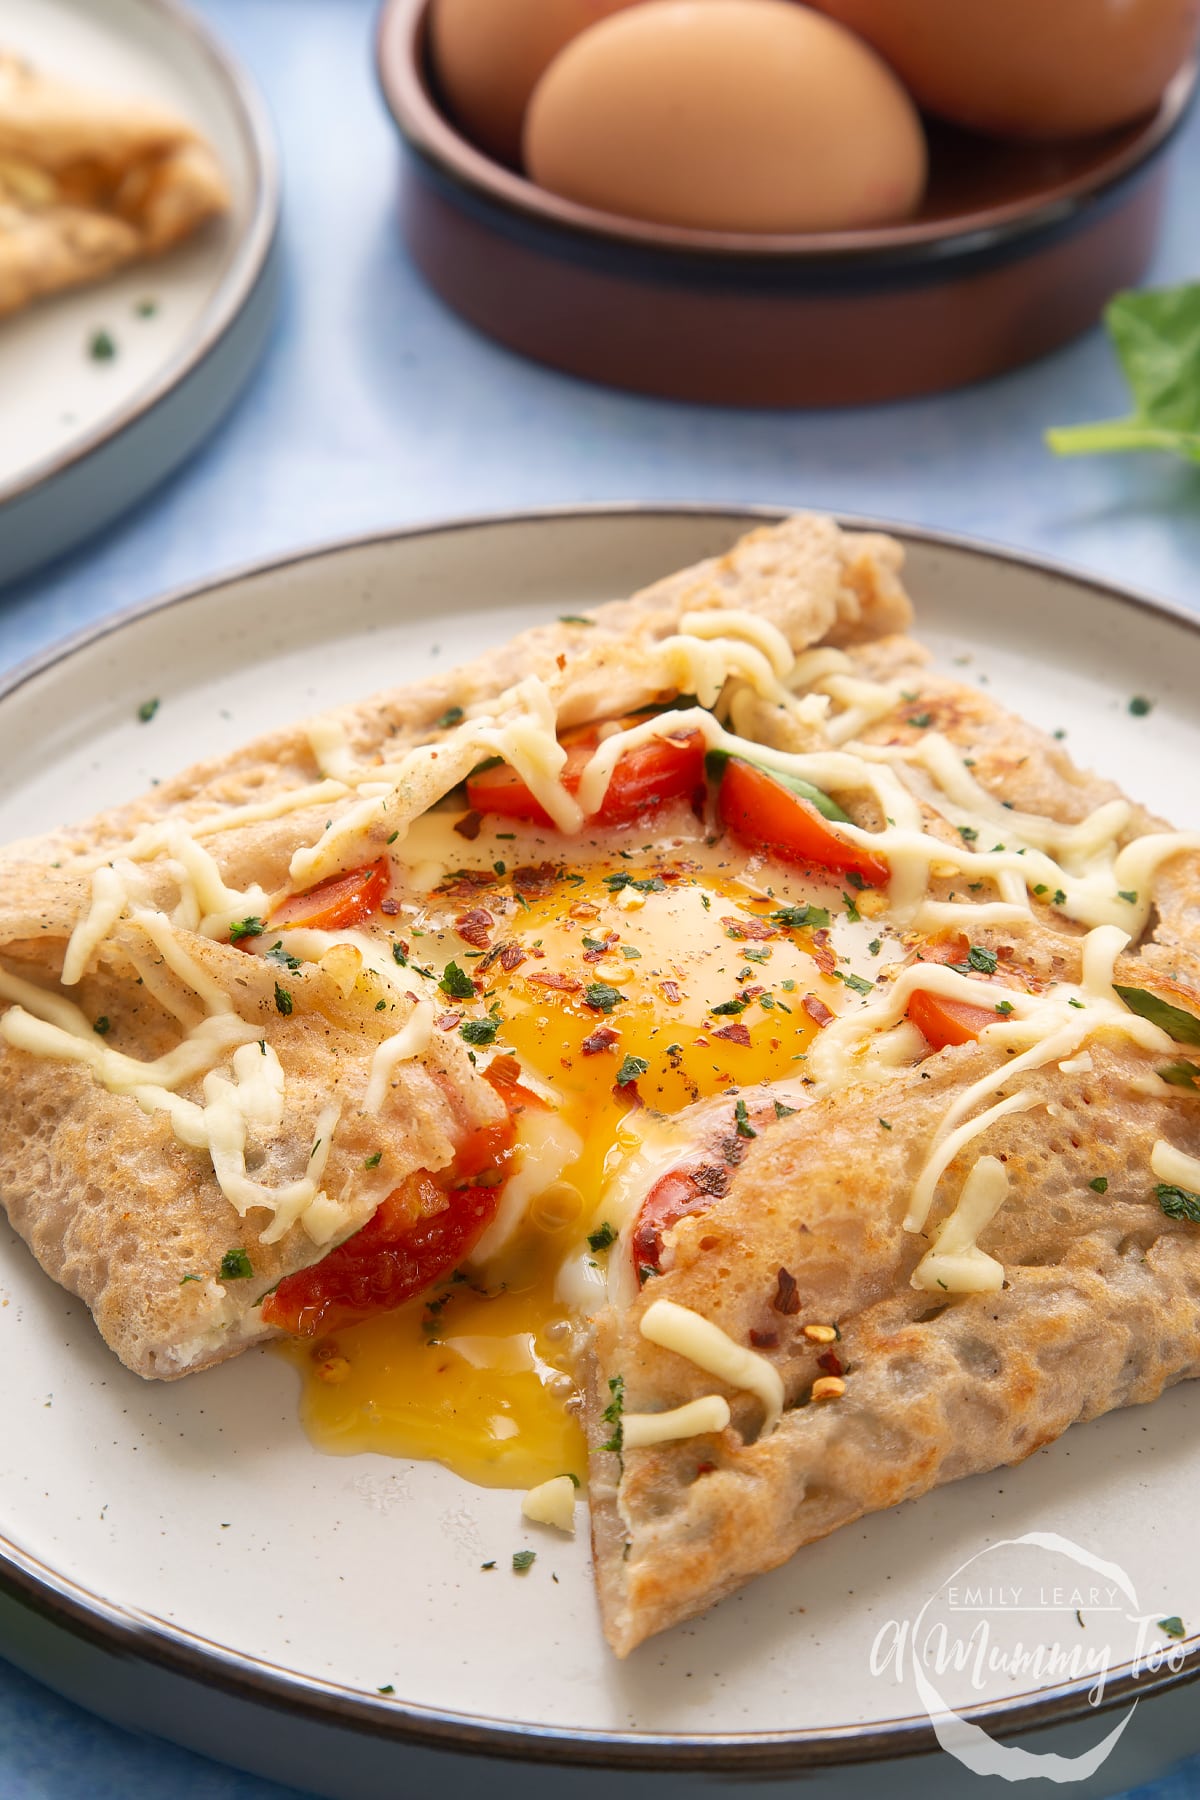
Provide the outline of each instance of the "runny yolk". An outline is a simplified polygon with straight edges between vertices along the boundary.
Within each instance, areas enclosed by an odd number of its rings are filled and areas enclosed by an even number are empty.
[[[585,1239],[602,1221],[606,1180],[638,1131],[639,1119],[675,1112],[730,1088],[799,1075],[816,1025],[801,1003],[815,993],[831,1011],[845,1006],[845,988],[831,976],[832,955],[812,929],[780,926],[770,915],[795,900],[837,908],[837,894],[798,891],[795,878],[782,877],[773,895],[741,879],[744,854],[729,862],[689,844],[674,861],[668,853],[556,866],[539,881],[508,875],[487,887],[445,883],[397,926],[411,941],[411,959],[440,970],[451,958],[484,983],[481,998],[458,1008],[467,1017],[498,1019],[497,1046],[558,1098],[569,1154],[551,1165],[521,1224],[500,1248],[417,1301],[309,1344],[290,1344],[284,1352],[304,1373],[303,1423],[321,1449],[435,1459],[480,1485],[526,1487],[560,1473],[585,1474],[585,1446],[577,1415],[564,1404],[572,1388],[567,1308],[555,1296],[555,1276],[567,1257],[593,1256]],[[491,916],[483,951],[455,927],[473,907]],[[517,946],[505,958],[490,955],[502,945]]]

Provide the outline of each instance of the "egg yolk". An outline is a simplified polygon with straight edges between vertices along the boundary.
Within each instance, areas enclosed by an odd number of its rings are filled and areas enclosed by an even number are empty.
[[[406,905],[396,925],[414,963],[442,970],[451,959],[482,983],[482,995],[438,1020],[448,1030],[470,1017],[495,1023],[495,1051],[513,1056],[555,1102],[547,1141],[526,1142],[527,1175],[522,1217],[502,1233],[490,1228],[478,1246],[485,1254],[417,1301],[284,1352],[304,1373],[302,1422],[320,1449],[437,1459],[476,1484],[523,1488],[565,1472],[582,1479],[587,1461],[570,1371],[571,1328],[555,1280],[568,1258],[581,1256],[600,1272],[606,1251],[587,1242],[626,1221],[605,1218],[605,1191],[645,1125],[736,1087],[799,1076],[816,1024],[803,1002],[814,995],[829,1013],[846,1005],[828,925],[820,910],[810,924],[795,924],[797,902],[840,914],[838,890],[823,890],[698,835],[633,855],[613,839],[581,847],[547,837],[520,846],[542,857],[523,866],[512,859],[511,833],[470,844],[470,864]]]

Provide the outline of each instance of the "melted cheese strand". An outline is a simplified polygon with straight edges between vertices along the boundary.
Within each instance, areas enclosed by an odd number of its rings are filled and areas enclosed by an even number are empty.
[[[27,1008],[13,991],[14,979],[0,971],[0,996],[15,1002],[0,1018],[0,1035],[13,1046],[53,1060],[83,1062],[110,1093],[126,1094],[147,1085],[171,1091],[225,1058],[234,1046],[253,1039],[254,1029],[231,1013],[206,1018],[178,1047],[151,1061],[139,1061],[105,1046],[81,1014],[69,1030],[52,1020],[44,1002],[56,997],[42,995]]]
[[[997,1157],[983,1156],[975,1163],[964,1183],[957,1206],[938,1229],[931,1248],[916,1267],[910,1283],[916,1289],[956,1292],[997,1292],[1003,1285],[1004,1265],[980,1249],[976,1239],[998,1213],[1008,1194],[1009,1180],[1004,1166]]]
[[[679,622],[679,634],[707,640],[725,638],[738,639],[758,650],[770,665],[775,677],[782,682],[794,670],[796,660],[790,644],[782,631],[769,620],[741,609],[714,609],[705,611],[692,611],[682,616]]]
[[[1041,1103],[1035,1094],[1020,1092],[1009,1096],[949,1133],[934,1149],[914,1186],[908,1213],[903,1222],[904,1230],[918,1233],[924,1228],[939,1180],[949,1165],[967,1144],[1001,1118],[1013,1113],[1026,1111]]]
[[[1151,1155],[1151,1169],[1159,1181],[1170,1185],[1182,1187],[1192,1192],[1200,1192],[1200,1160],[1180,1150],[1162,1138],[1154,1143]]]
[[[322,715],[308,721],[305,731],[315,762],[323,779],[351,785],[363,774],[350,750],[344,726],[339,720],[330,715]]]
[[[431,1043],[436,1009],[430,1000],[421,1000],[415,1007],[403,1027],[377,1047],[372,1060],[371,1071],[364,1102],[364,1111],[374,1116],[380,1113],[396,1069],[401,1062],[424,1055]]]
[[[848,675],[830,674],[820,681],[819,685],[843,710],[828,722],[825,732],[833,744],[840,746],[847,743],[893,709],[900,699],[899,684],[879,684]]]
[[[677,1408],[657,1413],[625,1413],[622,1418],[622,1449],[626,1451],[722,1431],[730,1424],[729,1403],[721,1396],[711,1395],[696,1399]]]
[[[170,921],[161,913],[147,909],[138,909],[132,913],[133,922],[141,928],[156,946],[164,962],[197,994],[211,1015],[232,1012],[232,1001],[227,991],[215,977],[209,975],[184,949]]]
[[[111,865],[101,865],[92,872],[90,908],[73,930],[66,949],[61,978],[62,985],[68,987],[78,984],[96,951],[121,917],[128,903],[128,893],[125,881]]]
[[[692,1361],[696,1366],[734,1386],[752,1392],[761,1400],[765,1410],[763,1433],[771,1431],[781,1416],[784,1400],[783,1382],[777,1369],[764,1356],[738,1345],[722,1328],[690,1309],[668,1300],[656,1300],[647,1308],[640,1321],[641,1336]]]

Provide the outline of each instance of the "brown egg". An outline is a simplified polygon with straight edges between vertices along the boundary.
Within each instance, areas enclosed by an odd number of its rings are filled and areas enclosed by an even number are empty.
[[[638,0],[434,0],[430,17],[432,61],[439,86],[457,122],[473,141],[492,155],[513,163],[519,160],[522,119],[529,97],[544,69],[570,39],[604,17]]]
[[[1152,109],[1195,43],[1200,16],[1200,0],[812,0],[820,9],[857,31],[885,56],[921,105],[933,113],[970,128],[1006,136],[1050,139],[1084,135],[1116,126]]]
[[[913,103],[879,57],[843,28],[790,0],[644,0],[644,4],[592,27],[561,51],[535,89],[526,118],[524,153],[532,179],[562,196],[608,212],[663,224],[749,233],[822,231],[878,225],[908,216],[921,198],[926,168],[924,137]]]

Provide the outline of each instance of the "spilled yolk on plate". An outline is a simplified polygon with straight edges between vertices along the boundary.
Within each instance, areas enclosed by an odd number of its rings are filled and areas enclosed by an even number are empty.
[[[802,1076],[805,1050],[817,1028],[802,1002],[814,995],[833,1013],[851,998],[834,967],[873,973],[900,950],[867,918],[853,920],[841,894],[705,838],[690,814],[672,815],[673,835],[634,849],[626,832],[580,842],[537,832],[484,830],[471,842],[449,836],[453,814],[420,820],[407,847],[415,882],[392,923],[414,963],[440,971],[452,960],[484,984],[480,999],[448,1004],[440,1028],[454,1031],[468,1017],[495,1021],[494,1052],[518,1058],[526,1081],[551,1104],[522,1114],[516,1171],[469,1264],[420,1300],[283,1352],[304,1372],[302,1422],[318,1447],[340,1454],[364,1451],[440,1461],[473,1483],[524,1488],[565,1472],[584,1477],[585,1449],[570,1370],[571,1330],[563,1291],[578,1293],[580,1267],[595,1299],[602,1299],[605,1262],[629,1253],[620,1243],[607,1252],[589,1247],[588,1235],[629,1221],[612,1213],[619,1169],[664,1117],[735,1088]],[[828,910],[831,923],[784,927],[771,914],[804,904]]]

